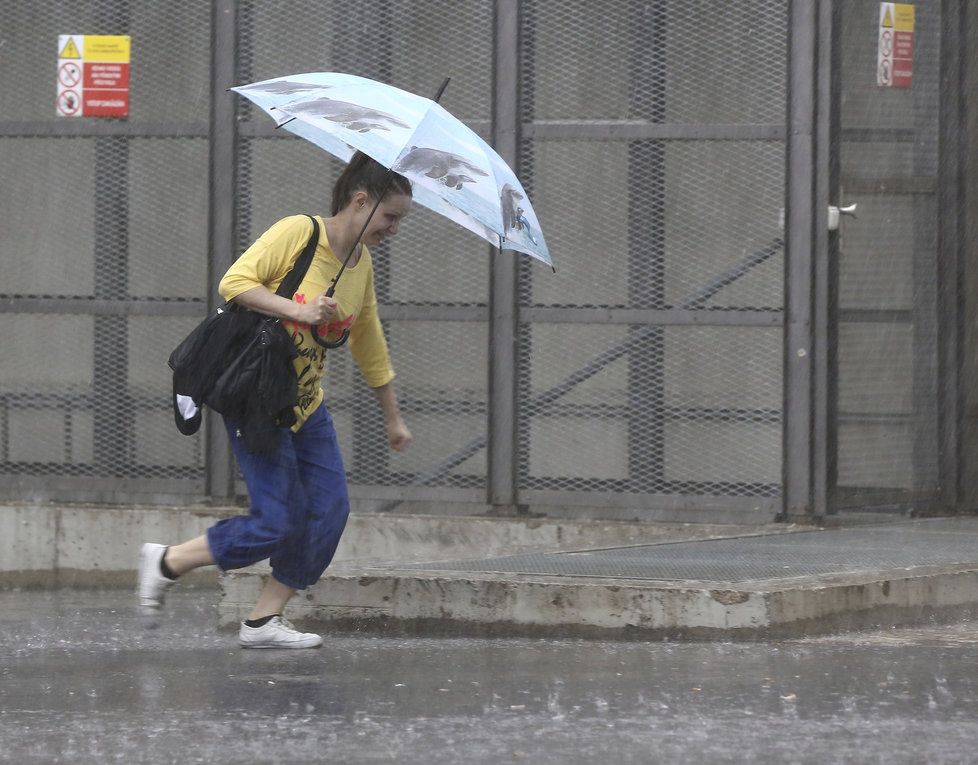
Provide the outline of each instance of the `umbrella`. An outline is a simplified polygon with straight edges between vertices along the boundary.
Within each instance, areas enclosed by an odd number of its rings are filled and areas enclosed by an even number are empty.
[[[415,201],[465,227],[497,247],[522,252],[553,267],[544,236],[524,188],[510,167],[483,139],[436,102],[448,83],[447,79],[433,100],[376,81],[348,74],[323,72],[291,75],[231,88],[265,110],[281,127],[317,145],[345,162],[358,150],[411,181]]]

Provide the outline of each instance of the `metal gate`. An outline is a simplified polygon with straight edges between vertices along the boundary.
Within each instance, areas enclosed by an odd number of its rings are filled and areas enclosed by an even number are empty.
[[[519,397],[519,492],[520,502],[646,509],[653,512],[740,510],[774,514],[781,483],[781,320],[784,260],[778,214],[784,203],[787,12],[784,2],[757,0],[722,7],[707,2],[620,2],[613,14],[601,3],[535,1],[526,4],[523,19],[522,168],[543,208],[562,270],[557,277],[525,268],[520,278]]]
[[[877,48],[865,42],[892,32],[893,18],[886,19],[879,3],[845,0],[835,5],[834,28],[839,56],[833,129],[838,146],[830,189],[841,204],[857,203],[858,219],[844,219],[840,231],[830,242],[838,285],[832,320],[837,353],[837,386],[832,423],[837,458],[833,503],[837,508],[930,510],[957,505],[957,425],[960,415],[957,386],[960,287],[957,195],[961,186],[952,148],[959,139],[959,35],[964,26],[958,3],[919,3],[914,6],[912,84],[907,88],[882,87]]]
[[[215,285],[228,263],[283,214],[326,211],[338,164],[316,148],[279,131],[226,87],[290,73],[321,70],[354,71],[425,95],[452,76],[442,103],[493,144],[518,170],[540,216],[559,273],[490,251],[481,241],[423,209],[415,209],[395,240],[374,252],[378,296],[398,379],[398,395],[416,444],[403,455],[386,450],[379,413],[345,351],[329,356],[326,395],[338,427],[356,506],[367,511],[400,508],[469,512],[495,507],[603,517],[767,520],[781,509],[800,443],[818,428],[788,413],[805,409],[785,346],[795,316],[785,316],[785,250],[800,233],[790,204],[785,228],[786,184],[804,151],[792,152],[787,125],[817,118],[815,107],[788,115],[796,73],[814,70],[794,19],[815,6],[772,0],[719,4],[702,0],[499,0],[348,3],[274,0],[17,2],[0,10],[5,37],[0,78],[0,172],[11,181],[0,185],[3,332],[0,380],[0,493],[9,498],[165,503],[230,499],[237,483],[222,430],[211,417],[196,438],[179,437],[171,422],[167,353],[216,300]],[[53,105],[55,40],[63,33],[130,34],[133,39],[131,112],[127,120],[57,119]]]
[[[79,0],[75,2],[11,2],[0,10],[3,37],[0,95],[4,105],[0,119],[0,186],[3,331],[0,341],[0,489],[7,498],[116,502],[180,502],[205,495],[206,463],[200,440],[175,438],[169,403],[166,358],[174,345],[205,314],[208,289],[208,136],[210,8],[198,2],[130,3],[109,0]],[[135,44],[129,120],[57,118],[55,88],[58,34],[130,34]]]

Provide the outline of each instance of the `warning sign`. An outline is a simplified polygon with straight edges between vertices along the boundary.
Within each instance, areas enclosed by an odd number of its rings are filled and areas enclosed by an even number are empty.
[[[130,36],[79,35],[58,35],[57,114],[61,116],[127,117],[129,110],[130,60]]]
[[[882,2],[880,11],[877,70],[877,84],[882,87],[893,87],[908,88],[912,86],[915,9],[913,5],[906,3]]]
[[[59,58],[64,59],[78,59],[82,58],[81,54],[73,39],[70,36],[67,41],[61,49],[59,54]]]

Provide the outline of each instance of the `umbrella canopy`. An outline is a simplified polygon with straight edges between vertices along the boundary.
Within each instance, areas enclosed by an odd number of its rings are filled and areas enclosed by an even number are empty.
[[[339,73],[309,73],[286,76],[232,88],[266,111],[280,127],[308,140],[346,162],[358,150],[411,181],[415,201],[467,228],[497,247],[523,252],[553,267],[543,234],[526,192],[510,167],[485,141],[436,102],[370,79]]]

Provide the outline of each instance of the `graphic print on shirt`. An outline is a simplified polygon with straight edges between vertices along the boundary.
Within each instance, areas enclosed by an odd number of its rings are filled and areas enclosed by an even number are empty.
[[[326,359],[326,349],[313,341],[310,324],[301,322],[283,321],[283,325],[289,333],[297,350],[298,355],[294,362],[297,378],[299,392],[297,406],[304,413],[317,402],[319,390],[319,381],[322,377]],[[338,334],[352,326],[356,317],[352,315],[345,319],[328,323],[317,327],[317,334],[324,338],[329,334]],[[293,300],[300,304],[306,304],[305,293],[296,293]]]
[[[356,314],[352,314],[345,318],[333,321],[317,326],[317,334],[321,337],[325,338],[329,335],[338,335],[352,326],[356,318]],[[306,304],[306,299],[304,293],[295,293],[294,298],[295,302],[299,304]],[[289,326],[305,329],[309,329],[310,325],[306,323],[286,322]]]

